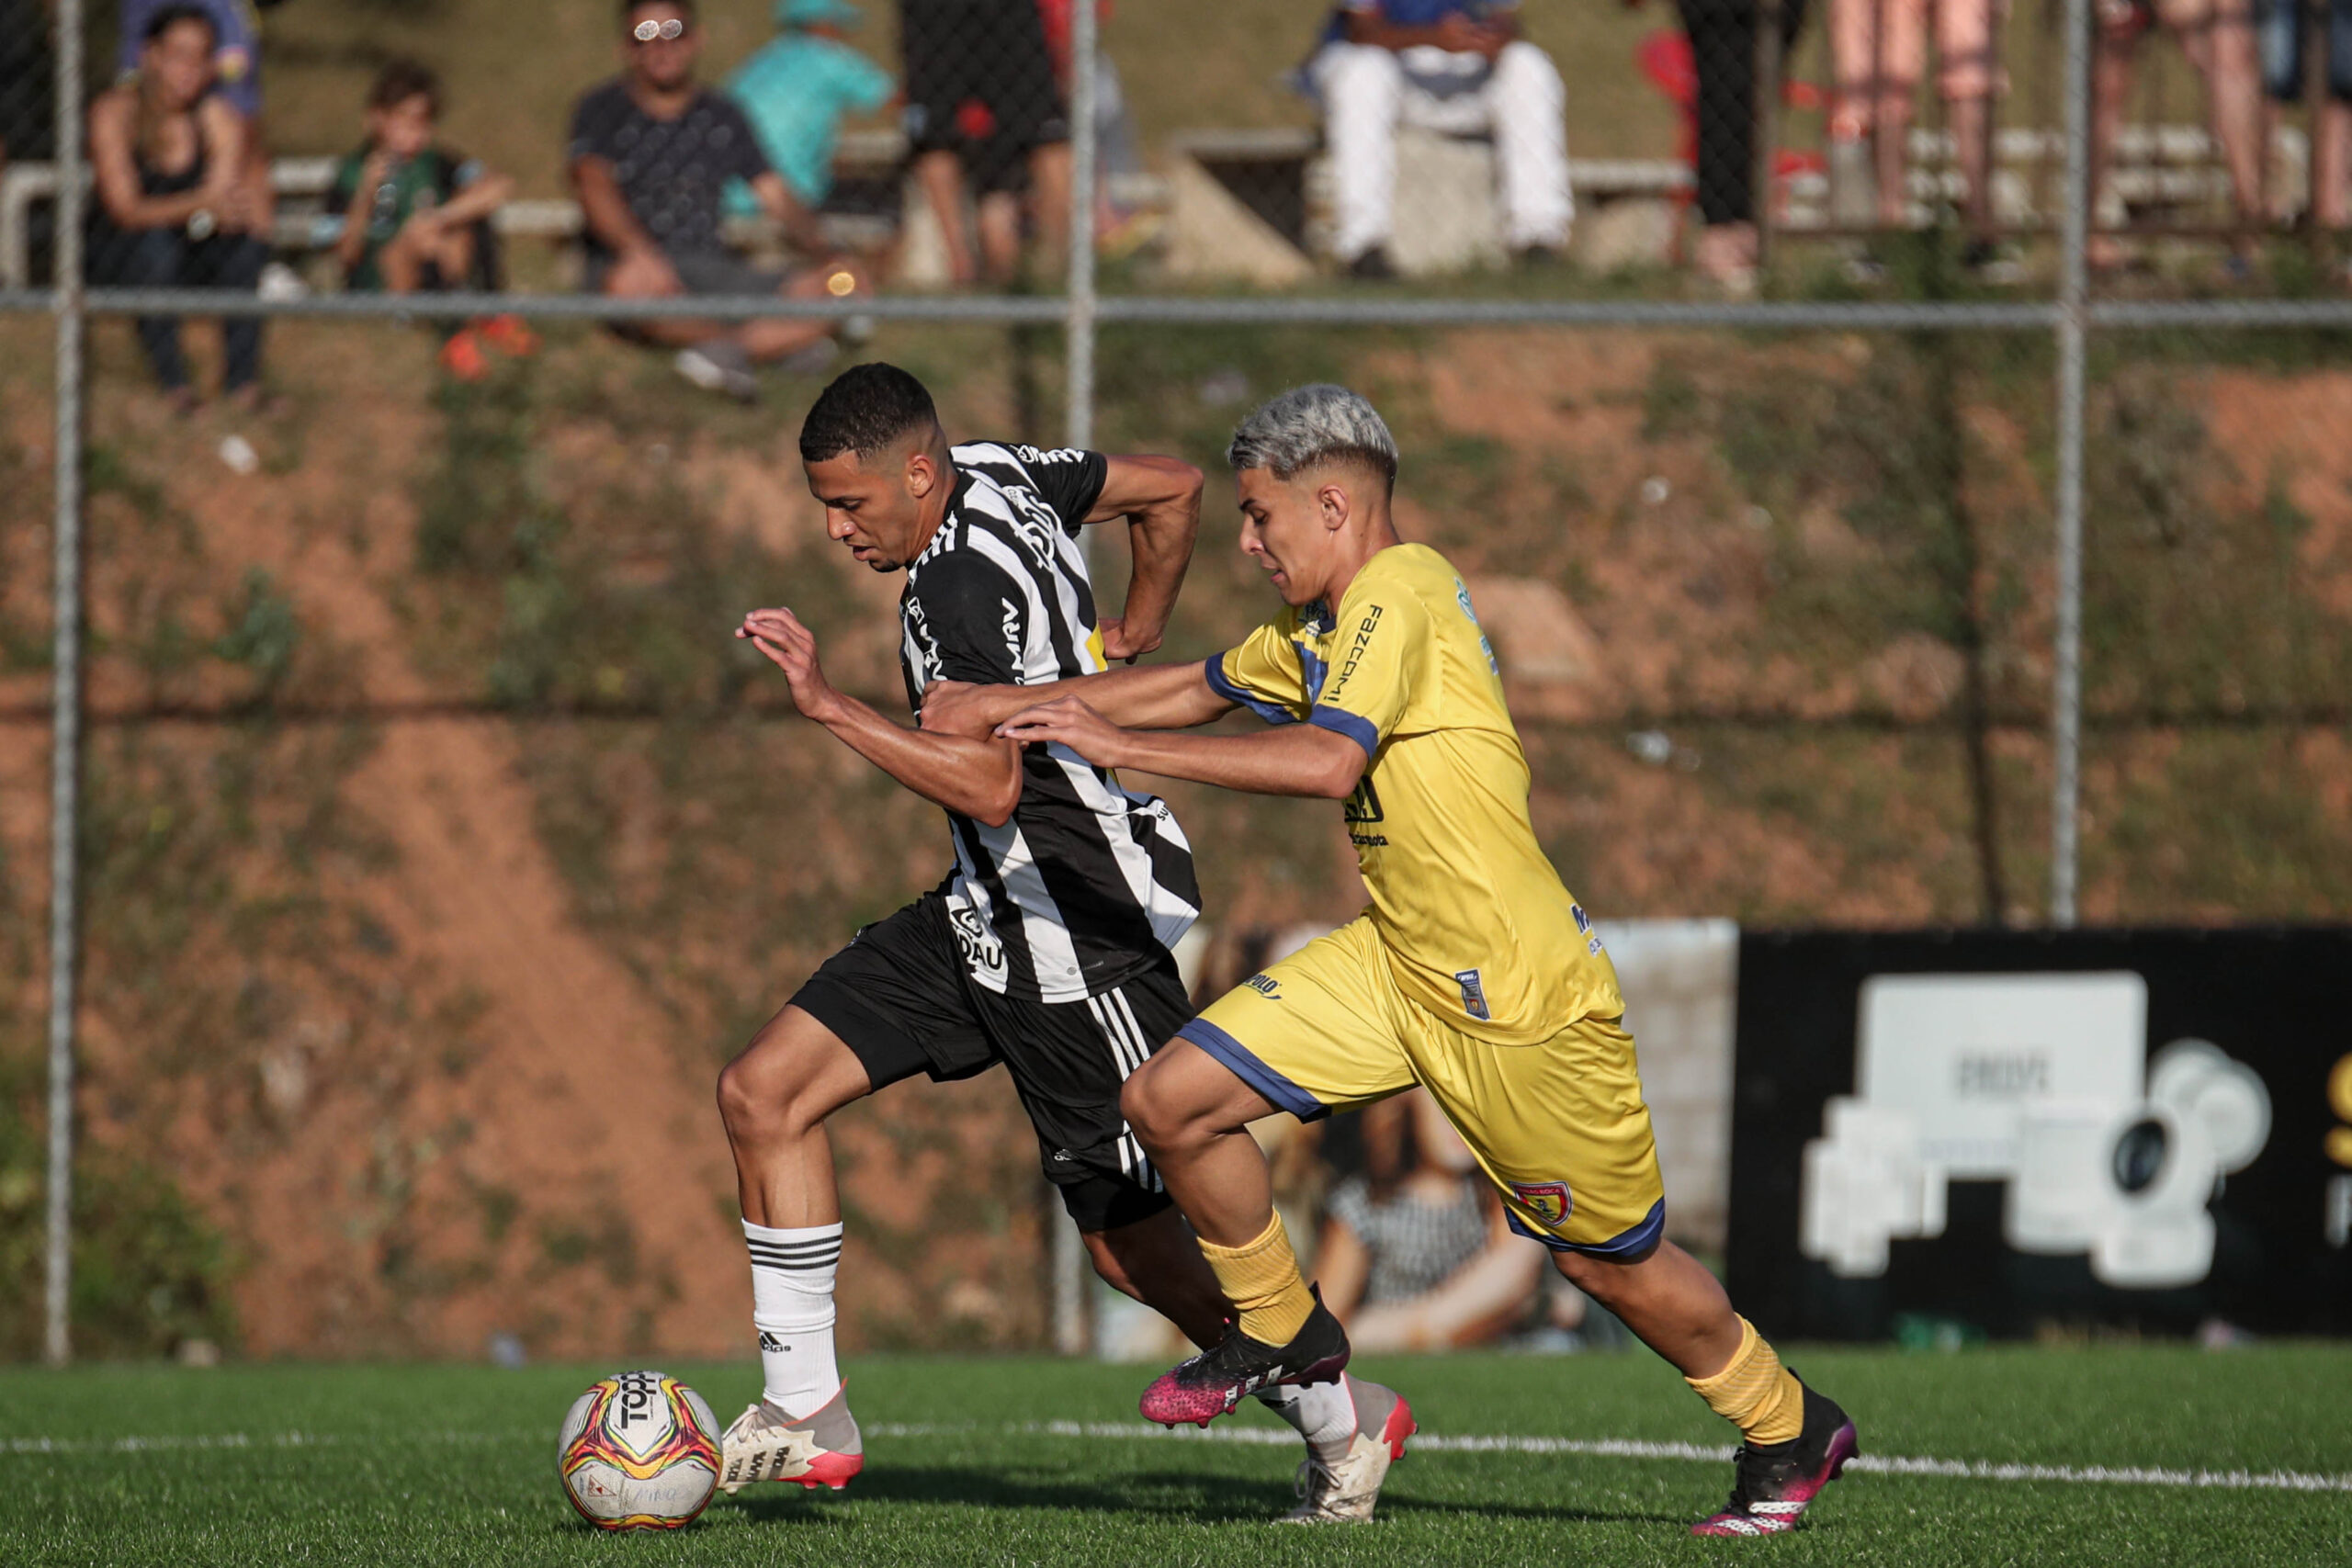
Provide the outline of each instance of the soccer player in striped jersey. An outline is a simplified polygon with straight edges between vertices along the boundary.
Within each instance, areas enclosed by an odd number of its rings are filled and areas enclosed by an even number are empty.
[[[939,887],[864,931],[819,969],[721,1075],[718,1096],[737,1166],[764,1377],[763,1394],[725,1433],[722,1485],[768,1479],[842,1486],[864,1465],[834,1355],[832,1291],[842,1232],[824,1119],[841,1106],[916,1074],[944,1081],[1005,1063],[1036,1132],[1043,1164],[1105,1280],[1160,1311],[1204,1348],[1222,1338],[1229,1304],[1118,1107],[1122,1085],[1192,1014],[1170,950],[1199,912],[1191,852],[1172,812],[1065,749],[952,735],[901,725],[827,682],[811,632],[787,607],[752,611],[738,630],[784,671],[797,710],[947,814],[956,861]],[[873,570],[907,572],[899,610],[901,666],[910,711],[939,680],[1025,686],[1096,673],[1157,647],[1192,554],[1202,487],[1200,471],[1178,460],[981,442],[949,446],[926,389],[908,372],[878,363],[852,367],[824,390],[803,423],[800,455],[831,536]],[[1269,1388],[1264,1399],[1307,1438],[1306,1519],[1365,1517],[1413,1425],[1408,1407],[1390,1391],[1336,1375],[1313,1386]],[[1127,521],[1135,565],[1122,617],[1098,621],[1079,530],[1115,518]]]

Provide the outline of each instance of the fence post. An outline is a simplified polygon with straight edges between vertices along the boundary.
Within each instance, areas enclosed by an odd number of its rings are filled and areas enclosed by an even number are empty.
[[[1074,0],[1071,9],[1069,114],[1071,140],[1071,182],[1066,332],[1067,372],[1066,445],[1075,447],[1090,447],[1093,438],[1096,295],[1094,224],[1097,156],[1095,116],[1098,32],[1097,0]]]
[[[1783,28],[1785,0],[1758,0],[1751,97],[1750,146],[1751,218],[1757,239],[1755,267],[1759,279],[1769,278],[1773,258],[1773,199],[1776,188],[1777,152],[1784,69]]]
[[[1095,113],[1099,0],[1074,0],[1071,8],[1069,99],[1071,175],[1066,326],[1066,446],[1085,449],[1093,444],[1096,307],[1094,224],[1097,156]],[[1052,1240],[1050,1259],[1052,1329],[1054,1349],[1064,1356],[1083,1356],[1091,1349],[1090,1265],[1076,1226],[1049,1190],[1046,1210]],[[1091,530],[1083,530],[1080,539],[1091,565]]]
[[[2086,231],[2091,201],[2088,164],[2091,18],[2090,0],[2066,0],[2064,52],[2065,177],[2063,196],[2056,389],[2056,591],[2052,682],[2052,777],[2049,921],[2063,930],[2076,924],[2081,694],[2086,297]]]
[[[51,749],[52,772],[48,1061],[47,1213],[44,1351],[50,1364],[63,1365],[71,1357],[72,1206],[77,944],[78,765],[81,739],[83,380],[85,315],[83,267],[84,158],[83,152],[84,20],[82,0],[59,0],[55,136],[60,182],[55,209],[55,316]]]

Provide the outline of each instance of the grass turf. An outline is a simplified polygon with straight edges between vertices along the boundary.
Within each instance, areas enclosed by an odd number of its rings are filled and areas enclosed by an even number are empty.
[[[230,1562],[827,1563],[1714,1562],[1759,1553],[1792,1563],[2314,1563],[2352,1562],[2352,1493],[1854,1473],[1832,1489],[1804,1532],[1774,1542],[1697,1542],[1683,1528],[1723,1496],[1730,1471],[1722,1461],[1428,1450],[1393,1471],[1378,1526],[1349,1530],[1277,1530],[1262,1522],[1290,1502],[1287,1447],[1159,1436],[1132,1416],[1140,1370],[1027,1359],[860,1359],[853,1369],[856,1410],[876,1435],[865,1475],[840,1498],[772,1485],[714,1505],[679,1535],[604,1537],[577,1521],[559,1494],[551,1462],[555,1425],[591,1369],[269,1366],[200,1371],[131,1366],[0,1372],[0,1562],[181,1564]],[[2051,1465],[2352,1472],[2352,1347],[2273,1345],[2221,1355],[2152,1347],[1988,1350],[1942,1357],[1808,1348],[1792,1359],[1858,1416],[1866,1454]],[[1648,1355],[1367,1362],[1360,1370],[1408,1390],[1426,1432],[1724,1443],[1727,1433]],[[728,1417],[753,1390],[753,1370],[675,1366]],[[1052,1421],[1126,1424],[1136,1440],[1020,1429]],[[1273,1427],[1254,1407],[1231,1424]]]

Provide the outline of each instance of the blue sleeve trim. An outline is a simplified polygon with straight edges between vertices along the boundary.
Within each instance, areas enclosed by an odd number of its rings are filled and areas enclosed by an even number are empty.
[[[1554,1251],[1577,1253],[1612,1259],[1639,1259],[1656,1247],[1662,1237],[1665,1213],[1663,1198],[1656,1202],[1642,1222],[1609,1241],[1594,1244],[1575,1244],[1538,1232],[1524,1223],[1517,1213],[1506,1208],[1507,1224],[1515,1234],[1541,1242]]]
[[[1296,722],[1295,716],[1281,705],[1255,696],[1233,682],[1223,670],[1224,654],[1210,657],[1204,663],[1204,675],[1209,687],[1220,698],[1249,708],[1268,724],[1287,724]]]
[[[1364,750],[1368,761],[1376,755],[1380,742],[1379,734],[1373,724],[1361,716],[1344,710],[1318,704],[1311,710],[1307,723],[1339,733],[1356,742]]]
[[[1267,1065],[1228,1033],[1197,1016],[1178,1031],[1179,1037],[1190,1041],[1222,1064],[1271,1103],[1306,1122],[1329,1115],[1330,1109]]]

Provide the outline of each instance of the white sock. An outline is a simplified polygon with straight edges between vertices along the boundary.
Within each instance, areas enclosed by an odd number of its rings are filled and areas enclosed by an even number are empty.
[[[763,1399],[796,1419],[814,1413],[834,1396],[842,1383],[835,1359],[833,1292],[842,1236],[842,1224],[802,1228],[772,1228],[743,1221],[743,1228],[752,1266],[754,1312],[764,1377]]]
[[[1295,1428],[1327,1464],[1336,1464],[1350,1452],[1358,1428],[1351,1387],[1344,1373],[1338,1382],[1281,1386],[1258,1390],[1256,1397]]]

